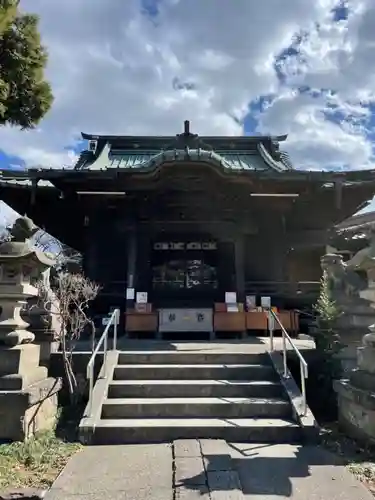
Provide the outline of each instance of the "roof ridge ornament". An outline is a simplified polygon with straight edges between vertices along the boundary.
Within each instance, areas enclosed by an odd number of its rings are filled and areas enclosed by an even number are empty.
[[[185,136],[189,136],[192,135],[197,136],[197,134],[191,134],[190,131],[190,122],[189,120],[185,120],[184,123],[184,131],[183,135]],[[179,135],[181,135],[180,133]]]
[[[210,151],[214,150],[209,144],[205,143],[199,138],[198,134],[191,133],[190,128],[190,121],[185,119],[184,124],[184,132],[176,135],[176,139],[170,144],[165,147],[164,150],[196,150],[200,149]]]

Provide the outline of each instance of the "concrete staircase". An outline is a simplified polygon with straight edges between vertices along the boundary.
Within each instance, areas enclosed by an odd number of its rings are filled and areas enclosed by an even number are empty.
[[[101,373],[94,387],[92,416],[81,419],[80,434],[82,442],[96,444],[166,442],[181,438],[213,438],[231,441],[260,442],[298,442],[301,437],[301,427],[293,417],[293,408],[267,352],[241,353],[182,351],[109,352],[105,378]]]

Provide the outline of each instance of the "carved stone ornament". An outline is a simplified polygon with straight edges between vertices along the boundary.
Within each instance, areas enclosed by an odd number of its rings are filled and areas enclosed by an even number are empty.
[[[342,255],[336,254],[326,254],[321,259],[321,267],[323,271],[327,273],[329,287],[332,295],[332,298],[338,302],[342,299],[347,299],[360,298],[360,292],[366,288],[366,281],[361,278],[356,272],[343,261]]]
[[[375,269],[375,228],[371,228],[371,229],[368,235],[369,244],[364,248],[357,252],[347,263],[348,267],[357,270],[362,270],[367,271]]]

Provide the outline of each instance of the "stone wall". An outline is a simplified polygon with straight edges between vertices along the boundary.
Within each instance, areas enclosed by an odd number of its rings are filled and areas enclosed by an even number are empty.
[[[46,378],[32,386],[23,392],[8,392],[0,391],[0,418],[1,426],[0,437],[7,440],[20,441],[28,438],[38,431],[47,430],[53,428],[56,422],[58,402],[58,393],[61,387],[61,380],[53,378]]]

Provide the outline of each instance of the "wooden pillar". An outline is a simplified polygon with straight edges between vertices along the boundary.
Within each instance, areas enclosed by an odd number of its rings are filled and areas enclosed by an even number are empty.
[[[93,218],[90,218],[90,216],[86,215],[83,221],[84,239],[83,260],[83,267],[85,275],[90,279],[94,281],[98,279],[98,272],[97,265],[98,267],[97,248],[97,235],[95,234],[95,230]]]
[[[218,270],[217,268],[219,287],[218,294],[216,300],[219,302],[224,302],[224,295],[226,291],[234,291],[235,287],[235,258],[234,245],[233,240],[229,240],[220,241],[218,244]]]
[[[244,237],[245,236],[241,235],[236,238],[234,243],[235,249],[235,279],[238,302],[245,302],[245,252]]]
[[[147,230],[147,226],[143,225],[140,230],[141,231],[137,231],[137,286],[140,291],[148,292],[148,299],[150,303],[151,301],[150,291],[151,287],[151,240],[149,232]]]
[[[131,228],[128,232],[127,239],[127,288],[136,288],[137,283],[136,276],[137,252],[137,234],[135,228]],[[132,308],[134,305],[134,300],[127,300],[127,308]]]

